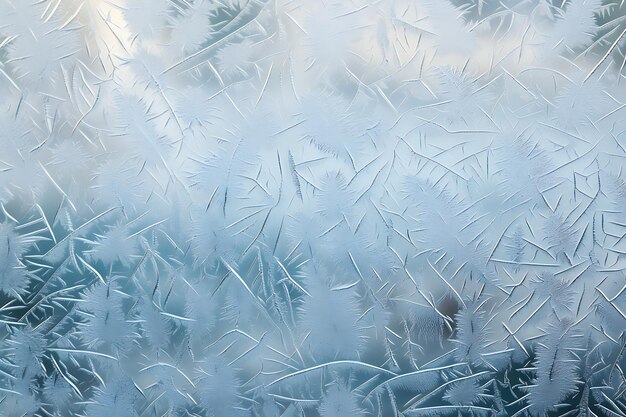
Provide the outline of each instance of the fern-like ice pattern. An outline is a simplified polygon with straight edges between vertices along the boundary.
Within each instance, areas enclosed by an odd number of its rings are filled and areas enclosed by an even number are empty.
[[[626,417],[626,3],[621,0],[0,0],[0,417]]]

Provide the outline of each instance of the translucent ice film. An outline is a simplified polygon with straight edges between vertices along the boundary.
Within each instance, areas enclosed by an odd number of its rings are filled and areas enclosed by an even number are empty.
[[[626,1],[611,0],[0,0],[0,417],[626,417]]]

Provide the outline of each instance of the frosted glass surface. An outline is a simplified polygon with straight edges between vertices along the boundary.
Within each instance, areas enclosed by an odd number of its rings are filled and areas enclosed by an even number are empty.
[[[466,417],[626,417],[626,70],[626,3],[615,0],[0,0],[0,417]]]

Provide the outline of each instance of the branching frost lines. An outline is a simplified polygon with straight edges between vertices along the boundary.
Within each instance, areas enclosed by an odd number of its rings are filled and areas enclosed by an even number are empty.
[[[0,0],[0,417],[506,417],[626,417],[626,3],[615,0]]]

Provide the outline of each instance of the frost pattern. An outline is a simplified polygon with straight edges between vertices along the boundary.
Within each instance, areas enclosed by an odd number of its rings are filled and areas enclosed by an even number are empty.
[[[613,0],[0,0],[0,417],[192,417],[211,417],[626,416],[626,85],[626,4]]]

